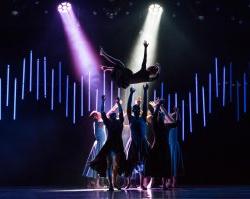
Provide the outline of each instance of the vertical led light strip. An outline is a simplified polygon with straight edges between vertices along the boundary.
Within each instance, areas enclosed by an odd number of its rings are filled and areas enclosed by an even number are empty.
[[[76,84],[74,81],[73,88],[73,124],[75,124],[76,120]]]
[[[38,102],[39,98],[39,74],[40,62],[38,58],[37,61],[37,65],[36,63],[37,68],[36,66],[37,71],[35,72],[37,72],[36,75],[37,76],[36,79],[37,80],[36,83],[36,98]]]
[[[51,109],[53,112],[54,108],[54,69],[52,69],[51,74]]]
[[[178,96],[176,92],[175,95],[175,107],[178,107]]]
[[[230,103],[232,103],[233,99],[233,91],[232,87],[233,81],[233,74],[232,67],[232,63],[230,63],[229,74],[229,89]]]
[[[240,101],[239,97],[240,99],[239,92],[239,83],[240,82],[236,81],[236,90],[237,96],[236,109],[237,109],[236,112],[237,115],[236,116],[238,122],[240,119],[240,103],[239,105]]]
[[[59,62],[59,70],[58,68],[59,72],[58,70],[59,75],[58,78],[59,76],[58,81],[59,88],[58,91],[58,100],[61,105],[62,99],[62,64],[63,63]]]
[[[184,100],[182,100],[182,140],[184,143],[185,137],[185,108],[184,110],[185,106],[184,108],[185,103],[184,105]]]
[[[10,77],[10,65],[7,65],[7,78],[6,82],[7,80],[6,84],[6,88],[7,86],[6,91],[6,105],[8,108],[9,104],[9,86],[10,82],[9,84],[10,79],[9,75]]]
[[[122,89],[118,88],[118,97],[121,98],[121,90]]]
[[[156,101],[156,89],[154,89],[154,101]]]
[[[98,89],[96,89],[96,103],[95,110],[98,111]]]
[[[81,116],[82,118],[84,113],[83,112],[83,76],[81,76]]]
[[[244,73],[243,76],[243,112],[246,113],[247,111],[247,84],[246,73]]]
[[[162,81],[161,86],[161,99],[164,99],[164,83]]]
[[[226,91],[226,69],[224,65],[223,70],[223,92],[222,90],[223,94],[222,100],[223,99],[222,103],[223,107],[225,107],[225,103]]]
[[[168,113],[170,113],[171,109],[171,94],[168,94]]]
[[[196,72],[195,77],[195,87],[196,99],[195,97],[196,101],[196,114],[200,113],[199,112],[199,105],[198,90],[198,75]]]
[[[33,57],[32,51],[30,51],[30,77],[29,88],[29,92],[32,92],[32,71]]]
[[[44,68],[43,66],[44,70],[44,98],[48,97],[47,96],[47,61],[45,56],[43,60],[43,64]]]
[[[210,72],[209,74],[209,114],[213,113],[212,112],[212,76]]]
[[[2,120],[2,80],[0,77],[0,120]]]
[[[215,77],[216,83],[215,81],[216,89],[216,98],[220,97],[219,96],[219,92],[218,77],[218,61],[216,57],[215,59]]]
[[[113,82],[111,79],[111,86],[110,99],[110,108],[112,108],[113,104]]]
[[[205,101],[205,90],[203,85],[202,88],[202,97],[203,111],[203,126],[206,127],[206,116]]]
[[[66,78],[66,97],[65,101],[66,99],[65,108],[65,114],[67,118],[68,116],[68,105],[69,99],[68,101],[69,97],[69,75],[67,75]]]
[[[23,71],[22,76],[22,94],[21,99],[24,100],[25,85],[25,79],[26,65],[26,60],[24,57],[23,62],[23,69],[22,73]]]
[[[16,103],[17,89],[17,80],[15,77],[14,82],[14,96],[13,111],[13,120],[16,120]]]
[[[106,74],[104,70],[103,72],[103,94],[106,95],[106,83],[105,85],[106,81]]]
[[[90,113],[91,105],[91,95],[90,90],[91,86],[90,73],[89,71],[88,80],[88,110]]]
[[[193,130],[192,123],[192,96],[190,91],[189,94],[189,124],[191,134],[192,132],[192,128]]]

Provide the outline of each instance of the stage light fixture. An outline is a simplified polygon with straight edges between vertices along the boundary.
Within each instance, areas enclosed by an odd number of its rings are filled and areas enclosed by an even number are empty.
[[[70,11],[72,7],[70,3],[68,2],[62,2],[64,3],[60,3],[58,6],[58,11],[61,13],[65,13],[69,12],[69,9]]]
[[[149,12],[155,14],[161,13],[163,10],[163,8],[158,4],[151,4],[149,7]]]

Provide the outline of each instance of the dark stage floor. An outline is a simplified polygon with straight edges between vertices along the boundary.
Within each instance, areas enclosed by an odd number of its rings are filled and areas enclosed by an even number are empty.
[[[222,186],[200,187],[196,187],[185,187],[164,191],[160,189],[153,189],[145,191],[141,191],[137,189],[131,189],[127,191],[118,191],[110,192],[104,189],[92,190],[94,189],[64,189],[60,188],[56,189],[48,188],[0,188],[0,199],[5,199],[9,198],[14,199],[58,199],[83,199],[85,198],[90,199],[94,198],[113,199],[126,199],[155,198],[153,199],[162,198],[171,198],[175,199],[182,198],[220,198],[239,198],[237,199],[246,198],[250,198],[250,186]]]

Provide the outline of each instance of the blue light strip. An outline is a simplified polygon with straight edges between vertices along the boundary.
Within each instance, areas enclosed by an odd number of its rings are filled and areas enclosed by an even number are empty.
[[[106,74],[104,70],[103,73],[103,94],[106,95]]]
[[[243,110],[245,114],[247,111],[247,84],[246,73],[244,73],[243,76],[243,102],[244,100],[243,105]]]
[[[121,90],[122,89],[118,88],[118,97],[121,98]]]
[[[182,141],[186,140],[185,139],[185,108],[184,110],[185,106],[184,108],[185,103],[184,105],[184,100],[182,100]]]
[[[222,103],[223,107],[225,107],[225,103],[226,89],[226,69],[224,65],[223,70],[223,99]]]
[[[10,67],[11,66],[7,65],[7,77],[6,88],[7,86],[6,93],[6,105],[8,108],[9,104],[9,86],[10,82],[9,84],[10,79],[9,75],[10,77]]]
[[[73,124],[75,124],[76,120],[76,84],[74,81],[73,88]]]
[[[83,76],[81,76],[81,116],[82,118],[84,114],[83,111],[84,113],[83,109],[83,105],[84,107],[83,102]]]
[[[236,90],[237,96],[236,109],[237,107],[236,114],[237,114],[236,117],[238,122],[240,119],[240,103],[239,99],[240,101],[239,97],[240,99],[239,92],[239,86],[240,86],[238,81],[236,81]]]
[[[54,108],[54,69],[52,69],[51,74],[51,109],[53,112]]]
[[[198,94],[198,75],[196,72],[195,77],[195,86],[196,100],[196,113],[197,115],[199,111],[199,107]]]
[[[33,58],[32,51],[30,51],[30,75],[29,88],[29,92],[32,92],[32,70]]]
[[[206,116],[205,101],[205,90],[203,85],[202,88],[202,96],[203,110],[203,126],[206,127]]]
[[[13,120],[16,120],[16,103],[17,89],[17,80],[15,77],[14,82],[14,98],[13,113]]]
[[[154,102],[156,99],[156,89],[154,89]]]
[[[61,105],[62,101],[62,64],[63,63],[59,62],[59,70],[58,68],[59,72],[58,70],[59,75],[58,78],[59,76],[58,81],[59,88],[58,91],[58,100]]]
[[[191,134],[193,130],[192,123],[192,95],[190,91],[189,93],[189,124]]]
[[[98,111],[98,89],[96,89],[96,106],[95,110]]]
[[[233,81],[233,76],[232,63],[230,63],[230,66],[229,71],[230,69],[229,74],[229,89],[230,103],[232,103],[233,99],[233,91],[232,87]]]
[[[36,98],[38,102],[39,98],[39,74],[40,62],[38,58],[37,61],[37,68],[36,66],[37,72],[36,70],[37,74],[36,72],[37,77],[36,80],[37,78],[36,85]]]
[[[90,113],[91,105],[91,95],[90,90],[91,86],[90,73],[90,71],[88,77],[89,77],[88,82],[88,110]]]
[[[171,109],[171,94],[168,94],[168,113],[170,113]]]
[[[23,62],[23,66],[22,81],[22,94],[21,99],[24,100],[25,85],[25,79],[26,65],[26,60],[24,57]]]
[[[175,95],[175,107],[178,107],[178,96],[176,92]]]
[[[218,78],[218,61],[216,57],[215,59],[215,73],[216,83],[215,81],[216,85],[216,96],[218,99],[219,95],[219,91]]]
[[[164,83],[162,81],[161,86],[161,99],[164,99]]]
[[[47,96],[47,61],[45,56],[43,60],[44,72],[44,98],[48,97]]]
[[[67,118],[68,116],[68,103],[69,99],[68,101],[69,97],[69,77],[67,74],[66,81],[66,97],[65,101],[66,99],[65,107],[66,105],[65,110],[66,111],[65,114]]]
[[[212,76],[210,72],[209,74],[209,114],[213,113],[212,112]]]
[[[0,120],[2,120],[2,80],[0,77]]]
[[[111,79],[111,87],[110,100],[110,108],[112,108],[113,104],[113,81]]]

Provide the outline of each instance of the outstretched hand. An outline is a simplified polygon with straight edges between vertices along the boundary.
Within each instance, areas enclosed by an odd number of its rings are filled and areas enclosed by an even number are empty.
[[[132,86],[130,89],[130,93],[134,93],[135,91],[135,90]]]
[[[102,95],[102,101],[106,101],[106,96],[104,95]]]
[[[147,48],[149,44],[145,39],[143,44],[145,48]]]

